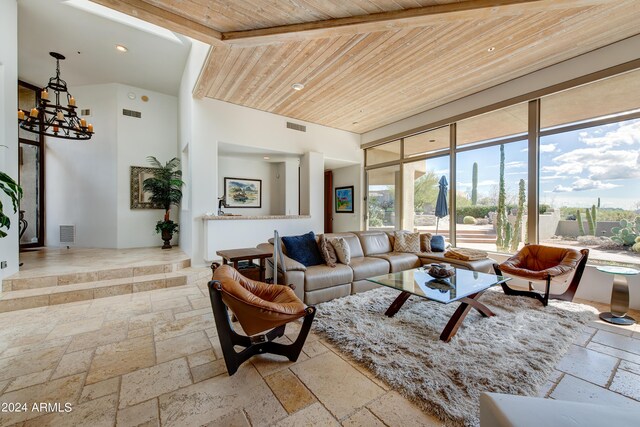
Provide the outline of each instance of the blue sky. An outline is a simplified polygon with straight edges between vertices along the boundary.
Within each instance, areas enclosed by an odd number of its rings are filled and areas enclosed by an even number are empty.
[[[597,203],[597,198],[601,197],[601,206],[636,210],[640,201],[640,119],[548,136],[541,139],[540,166],[540,201],[555,207],[569,206],[587,207]],[[478,162],[478,199],[496,194],[499,178],[499,146],[459,153],[457,159],[457,169],[458,191],[470,193],[471,189],[473,163]],[[527,141],[505,145],[505,172],[507,191],[511,203],[515,201],[519,179],[527,179]],[[445,174],[448,178],[449,160],[447,156],[427,160],[427,169],[435,171],[439,175]]]

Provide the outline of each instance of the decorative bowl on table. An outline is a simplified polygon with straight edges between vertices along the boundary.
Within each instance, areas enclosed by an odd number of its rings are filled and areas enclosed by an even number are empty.
[[[450,277],[455,274],[455,269],[451,265],[447,264],[431,264],[427,272],[430,275],[435,278],[441,279]]]

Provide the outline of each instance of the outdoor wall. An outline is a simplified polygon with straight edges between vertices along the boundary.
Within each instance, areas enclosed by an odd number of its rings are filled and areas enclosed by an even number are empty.
[[[334,199],[332,209],[333,213],[333,232],[340,232],[362,230],[362,221],[363,215],[362,211],[363,201],[362,191],[363,187],[363,170],[361,165],[354,165],[331,170],[333,175],[333,196],[335,199],[335,188],[354,185],[354,213],[335,213],[335,201]]]
[[[560,83],[604,69],[640,58],[640,35],[629,38],[532,73],[435,108],[365,133],[361,136],[363,144],[413,129],[460,114],[480,108],[521,95]]]
[[[3,43],[0,43],[0,144],[7,147],[0,146],[0,171],[6,173],[17,181],[18,169],[18,132],[16,111],[17,101],[17,65],[18,61],[17,54],[17,2],[13,0],[0,0],[0,39]],[[18,255],[19,251],[18,234],[18,215],[12,211],[11,203],[3,193],[0,195],[3,205],[3,211],[10,219],[12,225],[6,237],[0,239],[0,261],[7,261],[7,268],[0,269],[0,280],[18,271]]]
[[[130,166],[148,166],[146,156],[153,155],[163,162],[177,156],[177,98],[120,84],[106,84],[70,88],[80,108],[92,110],[87,122],[94,123],[95,133],[89,142],[46,138],[46,222],[45,245],[52,247],[59,246],[59,225],[76,225],[76,247],[124,248],[157,246],[163,244],[154,229],[156,221],[162,220],[163,210],[130,210]],[[121,115],[124,108],[140,111],[143,116],[139,119]],[[139,99],[144,94],[150,98],[146,104]],[[137,95],[135,100],[128,99],[129,92]],[[175,220],[179,215],[175,208],[171,214]]]
[[[117,119],[117,169],[117,248],[124,248],[162,246],[162,241],[155,231],[156,222],[163,219],[164,210],[130,209],[130,166],[149,166],[147,156],[154,156],[163,164],[175,157],[180,158],[178,151],[177,97],[123,85],[117,85],[117,107],[115,111]],[[128,117],[122,114],[123,108],[141,112],[141,118]],[[179,207],[171,207],[171,219],[177,221],[179,214]],[[140,99],[144,94],[149,98],[146,103]],[[132,101],[129,97],[129,93],[136,97]],[[178,239],[179,234],[174,236],[174,244]]]

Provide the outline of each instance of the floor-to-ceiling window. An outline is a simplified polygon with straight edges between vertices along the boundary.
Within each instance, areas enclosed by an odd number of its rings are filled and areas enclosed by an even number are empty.
[[[587,247],[591,249],[590,261],[640,263],[640,216],[640,96],[640,70],[636,69],[581,85],[559,91],[511,105],[467,115],[443,126],[442,122],[430,129],[367,148],[368,228],[426,230],[446,235],[453,230],[450,240],[458,246],[513,254],[527,242],[572,247]],[[448,182],[447,200],[450,214],[439,219],[434,209],[441,177]]]
[[[640,244],[633,251],[633,246],[640,233],[640,202],[640,95],[640,71],[634,71],[543,97],[541,101],[540,172],[540,194],[541,214],[539,218],[539,241],[544,244],[557,246],[590,248],[590,261],[619,262],[640,262]]]

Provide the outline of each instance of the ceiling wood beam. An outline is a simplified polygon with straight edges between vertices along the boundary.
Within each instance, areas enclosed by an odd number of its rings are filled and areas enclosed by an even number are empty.
[[[203,42],[212,45],[221,45],[222,34],[218,31],[202,24],[153,5],[141,0],[92,0],[93,2],[145,21]]]
[[[222,41],[240,47],[246,47],[277,43],[282,43],[319,38],[323,38],[383,31],[406,29],[469,19],[480,19],[551,10],[590,6],[609,2],[612,0],[469,0],[463,2],[429,6],[364,15],[251,30],[226,32],[222,33]]]

